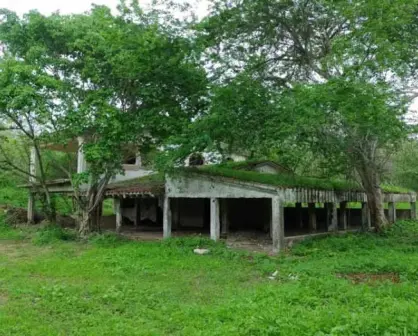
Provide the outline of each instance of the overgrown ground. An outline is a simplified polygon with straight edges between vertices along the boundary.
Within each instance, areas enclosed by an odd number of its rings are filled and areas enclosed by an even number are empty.
[[[134,242],[120,241],[114,236],[95,237],[88,242],[74,242],[71,232],[56,230],[14,229],[0,225],[0,335],[261,335],[417,335],[418,329],[418,223],[401,222],[385,235],[359,234],[308,241],[295,247],[290,252],[275,258],[231,250],[219,244],[197,238],[171,240],[164,242]],[[194,255],[192,249],[198,246],[210,246],[212,253],[204,256]],[[279,273],[274,280],[267,278],[277,269]]]

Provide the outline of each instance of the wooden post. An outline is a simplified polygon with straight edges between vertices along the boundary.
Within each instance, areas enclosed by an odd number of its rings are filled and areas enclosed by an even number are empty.
[[[388,208],[389,222],[391,223],[395,223],[396,221],[396,204],[393,202],[389,202],[388,204]]]
[[[361,217],[362,225],[363,230],[370,230],[371,228],[371,219],[369,207],[367,202],[362,202],[362,213]]]
[[[172,218],[170,202],[170,198],[167,196],[165,196],[163,202],[163,237],[165,238],[169,238],[171,237],[172,229]]]
[[[284,211],[283,204],[278,196],[272,198],[272,234],[273,248],[273,252],[276,253],[284,249],[285,245],[284,240]]]
[[[35,218],[35,213],[34,208],[35,198],[33,193],[29,193],[27,211],[27,223],[30,224],[34,224]]]
[[[302,203],[296,203],[295,206],[297,212],[297,216],[298,226],[301,230],[302,229],[304,228],[303,217]]]
[[[118,198],[114,198],[114,209],[116,217],[116,232],[119,233],[121,232],[122,225],[122,221],[121,204],[121,200]]]
[[[210,235],[211,239],[215,241],[219,240],[220,236],[220,218],[219,199],[217,198],[211,198],[210,201]]]
[[[227,203],[227,199],[223,199],[222,201],[221,212],[222,219],[221,220],[221,228],[222,234],[223,236],[227,236],[229,229],[228,207]]]
[[[417,219],[416,204],[416,202],[411,202],[410,205],[410,215],[411,219]]]
[[[343,201],[345,202],[340,202],[340,207],[339,222],[339,226],[342,230],[346,231],[348,227],[347,214],[347,202]]]
[[[309,228],[310,232],[316,232],[317,228],[317,221],[315,207],[315,203],[310,203],[308,204],[309,220]]]

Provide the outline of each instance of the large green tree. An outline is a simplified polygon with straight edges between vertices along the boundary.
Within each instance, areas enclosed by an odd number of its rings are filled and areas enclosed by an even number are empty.
[[[228,138],[218,132],[212,132],[208,135],[213,143],[217,139],[244,144],[254,139],[253,147],[266,151],[293,143],[325,158],[329,166],[352,167],[367,195],[371,208],[372,220],[378,230],[387,224],[384,216],[380,186],[381,172],[385,161],[383,157],[392,151],[397,141],[406,136],[407,128],[403,120],[407,104],[408,85],[416,75],[418,37],[417,0],[377,1],[356,0],[351,2],[324,0],[264,0],[260,1],[240,0],[232,1],[212,0],[212,13],[197,26],[201,42],[207,47],[203,58],[208,60],[210,74],[215,85],[212,108],[208,113],[207,120],[211,120],[213,131],[219,125],[230,123]],[[223,103],[234,105],[233,109],[222,108]]]
[[[113,15],[108,7],[95,6],[88,14],[64,16],[56,14],[46,17],[36,12],[31,12],[20,19],[14,13],[4,12],[5,19],[0,28],[1,38],[11,56],[31,64],[36,63],[46,72],[61,82],[66,96],[60,96],[61,108],[53,125],[55,130],[46,134],[54,142],[64,142],[84,135],[83,147],[88,166],[87,172],[72,177],[73,184],[80,211],[79,226],[80,234],[84,235],[96,228],[95,214],[109,180],[122,169],[124,149],[129,146],[143,150],[162,144],[167,137],[178,132],[187,125],[200,108],[206,85],[205,71],[197,65],[193,51],[193,44],[178,20],[172,20],[164,14],[164,21],[156,10],[146,14],[135,1],[130,6],[120,5],[118,14]]]

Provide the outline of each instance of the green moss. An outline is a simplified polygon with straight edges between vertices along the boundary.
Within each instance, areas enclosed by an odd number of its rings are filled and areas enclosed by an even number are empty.
[[[236,170],[232,169],[227,165],[217,165],[215,166],[204,166],[204,167],[182,170],[191,172],[216,176],[231,178],[238,180],[263,184],[286,188],[307,188],[325,190],[360,190],[360,187],[356,183],[348,181],[328,180],[324,179],[304,177],[291,174],[266,174],[252,171]]]
[[[133,179],[126,180],[115,183],[109,184],[108,188],[123,187],[124,187],[137,184],[158,184],[163,183],[165,182],[165,178],[163,173],[157,173],[149,175]]]
[[[389,193],[397,193],[401,194],[404,193],[408,193],[413,192],[412,190],[407,188],[393,185],[389,184],[384,184],[381,186],[383,191]]]
[[[303,188],[324,190],[349,191],[349,190],[362,191],[361,185],[353,181],[348,181],[333,179],[318,178],[299,176],[289,173],[273,174],[269,174],[240,169],[262,162],[260,161],[245,161],[243,162],[230,162],[218,165],[211,165],[198,167],[193,167],[177,169],[177,171],[184,173],[195,173],[230,178],[242,181],[251,182],[286,188]],[[383,191],[389,193],[408,193],[412,191],[406,188],[393,185],[382,185]]]

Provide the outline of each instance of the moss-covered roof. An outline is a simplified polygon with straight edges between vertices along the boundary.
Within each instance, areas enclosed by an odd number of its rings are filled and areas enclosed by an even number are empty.
[[[172,174],[196,174],[227,178],[245,182],[249,182],[284,188],[302,188],[324,190],[347,191],[362,191],[362,189],[355,181],[347,181],[332,179],[318,178],[299,176],[291,173],[269,174],[246,170],[244,169],[250,165],[259,164],[269,161],[245,162],[234,162],[216,165],[210,165],[195,167],[186,167],[174,169]],[[110,184],[107,189],[109,194],[121,192],[152,192],[156,194],[164,191],[165,178],[163,173],[157,173],[151,175]],[[395,193],[399,194],[412,192],[406,188],[392,185],[382,185],[383,191],[389,193]]]
[[[239,168],[245,166],[245,162],[241,163],[229,163],[217,165],[212,165],[184,168],[180,170],[184,173],[192,173],[229,178],[241,181],[250,182],[285,188],[303,188],[325,190],[332,190],[341,191],[345,190],[362,191],[361,185],[353,181],[348,181],[333,179],[317,178],[300,176],[286,173],[275,174],[259,173],[261,172],[243,170]],[[412,191],[402,187],[391,185],[382,185],[383,192],[394,193],[408,193]]]
[[[258,166],[261,165],[265,164],[269,164],[273,166],[275,166],[283,172],[285,172],[292,173],[290,169],[284,165],[276,161],[272,160],[245,160],[247,161],[228,162],[221,165],[215,165],[218,166],[223,166],[231,169],[242,170],[252,170]]]
[[[352,182],[333,180],[314,178],[299,176],[292,174],[288,174],[284,173],[280,174],[274,174],[262,173],[254,171],[239,170],[223,165],[214,165],[212,166],[204,166],[197,168],[192,168],[184,169],[183,172],[195,173],[200,174],[229,178],[241,181],[250,182],[285,188],[304,188],[326,190],[361,190],[358,184]]]
[[[113,183],[109,184],[106,189],[106,195],[112,195],[124,193],[150,193],[155,195],[163,193],[165,188],[165,179],[162,173],[153,174],[137,178],[120,181]]]

